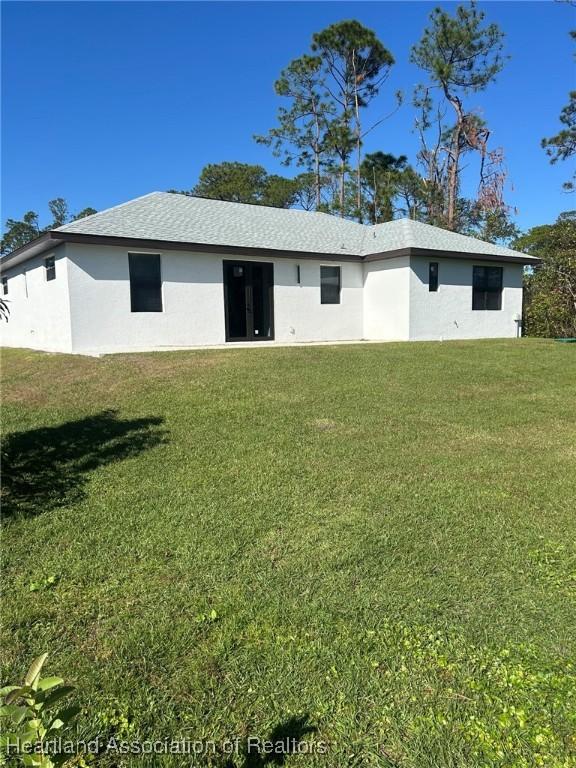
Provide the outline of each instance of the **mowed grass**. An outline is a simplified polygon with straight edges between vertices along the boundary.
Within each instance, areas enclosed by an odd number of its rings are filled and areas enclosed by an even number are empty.
[[[49,650],[47,670],[77,685],[76,700],[83,706],[78,735],[146,739],[204,739],[216,742],[216,749],[195,757],[99,755],[97,765],[269,765],[438,767],[576,765],[576,347],[547,341],[523,340],[207,351],[114,356],[96,359],[9,350],[3,353],[3,420],[5,460],[3,562],[3,682],[20,678],[32,657]],[[312,745],[286,757],[246,754],[246,737],[275,738],[281,733]],[[220,755],[218,744],[239,736],[240,754]]]

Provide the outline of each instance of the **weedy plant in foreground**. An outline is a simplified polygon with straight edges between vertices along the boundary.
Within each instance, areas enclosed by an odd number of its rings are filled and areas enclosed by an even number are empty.
[[[64,762],[69,757],[64,754],[49,754],[47,745],[52,740],[61,736],[62,732],[76,717],[80,708],[76,706],[61,707],[65,698],[75,689],[71,686],[63,685],[64,679],[55,676],[40,678],[41,671],[48,655],[44,653],[33,661],[21,685],[10,685],[0,689],[0,765],[9,766],[34,766],[40,768],[51,768]]]

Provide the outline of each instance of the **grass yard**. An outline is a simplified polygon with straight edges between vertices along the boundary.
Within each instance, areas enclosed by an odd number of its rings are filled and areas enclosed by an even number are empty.
[[[50,651],[46,670],[78,686],[74,697],[83,706],[78,735],[88,737],[223,739],[240,736],[241,754],[205,754],[194,758],[103,754],[89,765],[310,766],[376,766],[404,768],[576,766],[576,347],[547,341],[523,340],[208,351],[113,356],[95,359],[12,350],[3,352],[4,485],[2,682],[19,680],[34,655]],[[290,756],[246,754],[246,737],[276,738],[282,734],[313,745]]]

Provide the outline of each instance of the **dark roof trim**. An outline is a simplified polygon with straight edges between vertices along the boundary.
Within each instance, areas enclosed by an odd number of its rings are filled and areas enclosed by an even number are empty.
[[[29,259],[39,255],[60,245],[62,241],[60,238],[56,237],[57,233],[51,232],[46,232],[28,243],[3,256],[0,260],[0,268],[7,269]]]
[[[537,264],[541,260],[520,254],[518,257],[489,254],[438,250],[417,248],[405,248],[362,256],[353,254],[342,254],[281,250],[265,248],[254,248],[238,246],[205,244],[186,242],[85,234],[61,231],[49,231],[35,240],[3,257],[1,261],[2,267],[7,268],[53,248],[65,242],[158,250],[170,250],[233,255],[245,255],[249,253],[256,256],[342,262],[370,262],[386,260],[404,256],[413,257],[447,258],[528,264]]]
[[[367,255],[362,258],[363,262],[370,262],[386,260],[403,256],[413,257],[440,258],[472,260],[516,263],[534,265],[539,263],[540,259],[535,257],[531,257],[518,252],[518,256],[508,256],[483,253],[452,251],[408,247],[400,249]]]
[[[362,261],[362,257],[354,254],[324,254],[316,252],[293,251],[264,248],[255,248],[239,246],[205,244],[189,242],[172,241],[97,235],[67,232],[53,232],[65,242],[92,244],[99,244],[132,248],[140,248],[162,250],[177,250],[207,253],[240,255],[248,252],[269,257],[312,259],[325,259],[337,261]]]

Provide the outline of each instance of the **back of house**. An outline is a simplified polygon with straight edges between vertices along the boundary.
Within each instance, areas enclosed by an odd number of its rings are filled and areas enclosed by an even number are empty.
[[[2,344],[51,351],[91,354],[256,343],[274,343],[456,339],[514,337],[518,332],[522,309],[522,279],[524,266],[539,260],[506,248],[404,218],[371,227],[321,213],[210,200],[171,193],[155,192],[50,231],[1,259],[3,298],[9,302],[10,318],[2,327]]]

